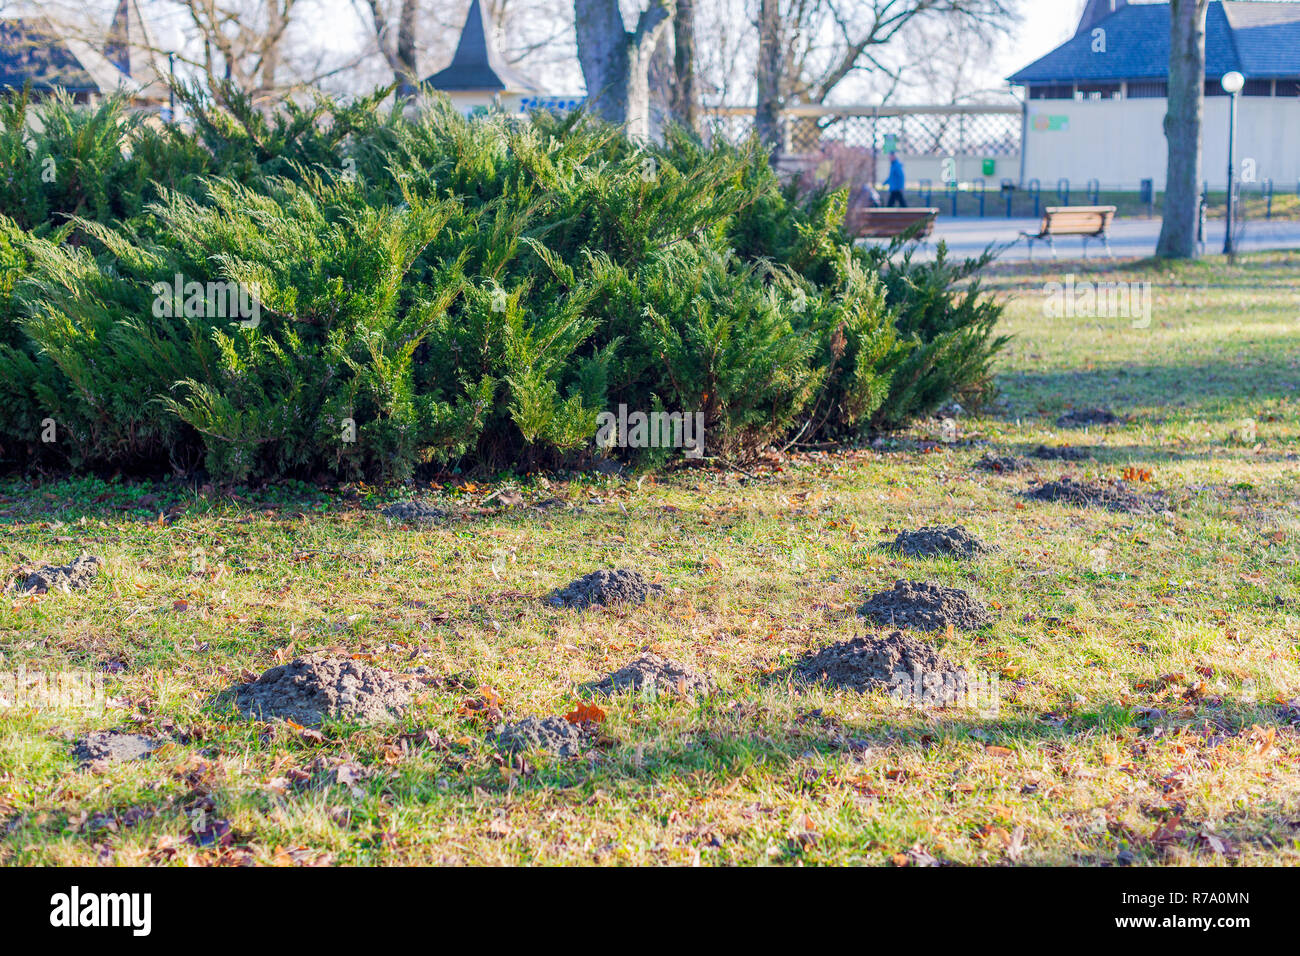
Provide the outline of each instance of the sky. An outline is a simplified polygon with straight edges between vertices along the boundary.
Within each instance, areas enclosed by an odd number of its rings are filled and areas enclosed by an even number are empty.
[[[992,72],[1003,79],[1046,54],[1072,36],[1080,18],[1084,4],[1081,0],[1023,0],[1022,10],[1023,20],[1012,41],[1005,44],[994,62]]]

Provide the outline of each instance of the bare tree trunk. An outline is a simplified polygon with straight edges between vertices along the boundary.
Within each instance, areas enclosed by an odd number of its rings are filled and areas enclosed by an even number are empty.
[[[782,49],[782,23],[779,0],[760,0],[759,15],[759,46],[756,75],[757,99],[755,118],[755,130],[760,140],[771,150],[776,151],[782,146],[780,118],[783,77],[786,51]]]
[[[1168,111],[1163,123],[1168,147],[1167,174],[1162,227],[1157,247],[1157,255],[1170,258],[1194,258],[1196,254],[1196,236],[1198,216],[1198,194],[1202,171],[1202,154],[1207,0],[1171,0],[1171,47],[1168,92]]]
[[[279,43],[275,42],[263,50],[261,61],[261,74],[260,91],[268,93],[276,89],[276,75],[278,71],[280,59]],[[281,36],[287,26],[287,10],[283,10],[274,2],[268,5],[268,17],[267,32],[268,36]]]
[[[672,116],[680,125],[692,130],[698,130],[699,110],[695,85],[695,33],[694,0],[678,0],[673,26],[674,38],[674,65],[675,81],[672,92]]]
[[[417,81],[416,45],[418,0],[403,0],[399,11],[396,41],[392,39],[388,16],[380,0],[366,0],[370,12],[379,50],[391,69],[398,99],[408,99],[415,95]]]
[[[650,98],[650,112],[649,135],[656,142],[662,141],[667,124],[676,118],[674,113],[677,82],[675,71],[675,39],[672,31],[664,31],[652,57],[649,72]]]
[[[395,53],[394,71],[398,98],[405,99],[414,96],[418,80],[416,58],[416,26],[417,0],[403,0],[399,18],[399,27]]]
[[[610,122],[625,126],[629,137],[640,141],[649,137],[650,96],[649,68],[661,36],[667,28],[674,12],[674,0],[651,0],[651,5],[640,14],[635,31],[626,30],[617,0],[575,0],[575,22],[579,59],[586,83],[588,103],[593,112]]]

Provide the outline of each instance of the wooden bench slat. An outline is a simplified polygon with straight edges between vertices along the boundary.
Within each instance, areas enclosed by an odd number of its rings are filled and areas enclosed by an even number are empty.
[[[1107,230],[1112,222],[1116,211],[1115,206],[1080,206],[1076,207],[1046,207],[1040,229],[1040,236],[1054,235],[1097,235]]]
[[[1108,231],[1118,209],[1114,206],[1077,206],[1073,207],[1045,207],[1038,235],[1021,233],[1028,242],[1031,260],[1034,241],[1047,241],[1055,256],[1054,238],[1061,236],[1078,236],[1083,239],[1085,259],[1090,239],[1102,241],[1110,254]]]
[[[845,227],[853,236],[863,238],[892,238],[903,234],[920,224],[919,236],[926,237],[933,232],[935,218],[939,211],[936,207],[893,208],[881,207],[853,206],[847,209]]]

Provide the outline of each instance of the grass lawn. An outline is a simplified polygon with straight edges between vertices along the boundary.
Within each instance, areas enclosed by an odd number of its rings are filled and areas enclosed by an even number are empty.
[[[101,713],[19,706],[0,710],[0,864],[115,863],[734,863],[1199,864],[1300,864],[1300,709],[1300,602],[1300,348],[1300,255],[1263,255],[1170,268],[1121,262],[1108,278],[1153,282],[1153,323],[1136,330],[1128,318],[1047,319],[1041,304],[1049,267],[996,270],[989,283],[1010,300],[1000,378],[1003,405],[987,417],[961,418],[957,443],[936,442],[937,424],[861,450],[776,456],[738,471],[682,470],[647,476],[530,478],[509,483],[523,501],[484,481],[415,489],[458,515],[429,529],[390,524],[376,509],[412,489],[282,487],[253,493],[96,481],[0,484],[0,561],[10,582],[20,569],[96,553],[107,563],[88,591],[2,596],[0,638],[4,670],[104,672],[110,705]],[[855,608],[902,577],[971,589],[998,617],[981,632],[928,635],[951,661],[997,677],[997,711],[904,708],[886,695],[793,685],[781,672],[804,653],[869,630]],[[213,695],[311,648],[339,648],[394,671],[430,669],[404,722],[387,727],[326,726],[320,736],[280,722],[248,722]],[[510,718],[573,711],[582,684],[616,669],[647,648],[713,674],[720,691],[706,700],[628,695],[600,703],[607,715],[581,757],[506,756],[485,740],[494,706]],[[1117,478],[1128,466],[1151,471],[1144,489],[1165,492],[1168,510],[1138,515],[1024,500],[1016,494],[1039,478]],[[666,587],[665,596],[641,608],[576,613],[543,603],[549,590],[603,566],[634,566]],[[959,523],[1003,550],[972,562],[898,558],[876,546],[902,528]],[[147,760],[79,770],[71,742],[96,727],[140,731],[171,741]],[[983,453],[1021,454],[1038,443],[1087,445],[1095,461],[1037,463],[1031,473],[995,474],[971,467]],[[1061,412],[1097,404],[1133,416],[1127,425],[1058,429]]]

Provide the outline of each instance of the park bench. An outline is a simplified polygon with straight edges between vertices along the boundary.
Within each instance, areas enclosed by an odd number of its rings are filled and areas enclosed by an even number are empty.
[[[1090,241],[1102,241],[1109,257],[1114,258],[1108,239],[1108,231],[1116,212],[1116,206],[1066,206],[1066,207],[1045,207],[1039,234],[1021,233],[1028,243],[1029,258],[1032,259],[1033,244],[1037,241],[1046,241],[1055,258],[1056,254],[1054,238],[1062,236],[1078,236],[1082,238],[1084,257],[1088,256],[1088,245]]]
[[[939,209],[932,207],[902,208],[891,208],[856,205],[847,209],[845,228],[854,238],[893,238],[906,234],[909,230],[916,228],[915,238],[923,240],[932,234]]]

